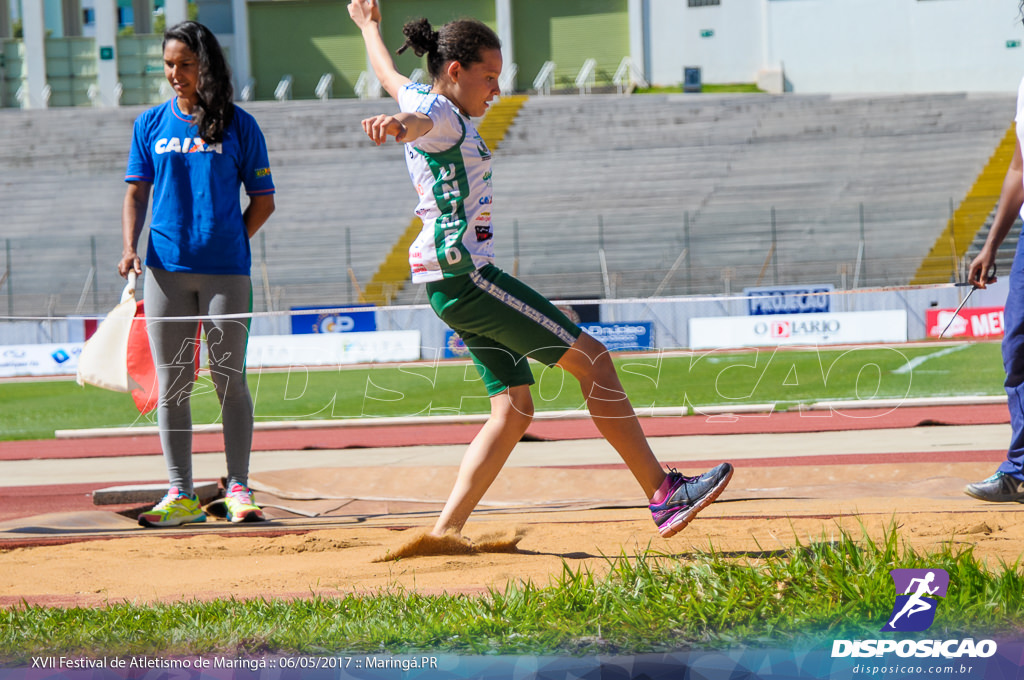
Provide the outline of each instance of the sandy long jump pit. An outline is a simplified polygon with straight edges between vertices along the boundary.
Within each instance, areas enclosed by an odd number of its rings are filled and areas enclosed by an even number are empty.
[[[620,462],[578,462],[587,451],[599,452],[596,461],[614,460],[605,441],[584,438],[522,442],[464,529],[472,545],[423,542],[457,473],[455,465],[436,462],[457,459],[463,445],[452,445],[440,459],[436,448],[409,449],[402,465],[375,465],[375,448],[350,451],[345,466],[257,469],[249,480],[270,521],[236,526],[219,520],[168,529],[140,529],[132,516],[145,506],[52,508],[57,511],[10,518],[0,524],[0,604],[98,605],[121,601],[145,602],[217,598],[332,596],[397,587],[424,592],[481,592],[523,579],[543,586],[568,567],[602,573],[612,558],[654,551],[680,560],[712,547],[743,559],[836,535],[841,530],[878,539],[894,527],[905,544],[923,552],[945,545],[973,546],[976,555],[992,564],[1016,562],[1024,552],[1024,504],[991,504],[963,495],[963,485],[989,475],[1004,455],[1000,442],[1008,436],[1004,407],[975,411],[974,423],[947,423],[917,414],[877,423],[881,429],[842,429],[808,432],[763,421],[760,432],[737,435],[677,434],[650,438],[658,458],[685,473],[697,473],[725,459],[737,468],[728,490],[683,532],[668,540],[659,538],[635,480]],[[95,463],[116,466],[118,458],[104,458]],[[37,489],[22,488],[22,499]]]

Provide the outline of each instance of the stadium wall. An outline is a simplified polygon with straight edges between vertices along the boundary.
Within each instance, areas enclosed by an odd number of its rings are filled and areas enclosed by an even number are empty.
[[[719,0],[720,4],[696,6],[676,0],[644,0],[642,9],[646,35],[645,63],[652,82],[662,84],[681,83],[683,67],[701,67],[704,83],[756,82],[760,73],[782,69],[786,91],[806,93],[998,92],[1015,90],[1024,70],[1024,33],[1015,3],[1004,0]]]

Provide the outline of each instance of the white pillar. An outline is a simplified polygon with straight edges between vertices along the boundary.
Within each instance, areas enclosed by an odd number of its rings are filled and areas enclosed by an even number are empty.
[[[232,12],[234,28],[233,47],[231,54],[232,68],[235,78],[236,85],[235,89],[236,97],[239,96],[251,76],[250,38],[249,34],[247,0],[232,0]]]
[[[26,108],[38,109],[47,107],[47,98],[44,91],[47,87],[45,45],[45,25],[43,0],[22,0],[22,15],[25,55],[24,68],[26,76],[27,98],[24,104]]]
[[[95,38],[97,65],[97,85],[99,90],[100,104],[105,107],[114,107],[119,106],[119,98],[116,93],[119,88],[119,81],[116,38],[118,27],[117,0],[95,0]]]
[[[774,60],[773,47],[771,37],[770,14],[770,5],[769,0],[761,0],[761,68],[764,69],[770,68],[775,66]]]
[[[495,6],[497,29],[498,36],[502,45],[501,49],[502,53],[503,62],[509,64],[514,63],[514,38],[513,21],[511,5],[511,0],[495,0]]]
[[[166,22],[166,27],[169,28],[177,24],[187,20],[187,0],[166,0],[164,6],[164,10]]]
[[[650,78],[646,55],[645,25],[644,18],[644,0],[628,0],[629,46],[631,60],[634,66],[642,70],[645,78]]]

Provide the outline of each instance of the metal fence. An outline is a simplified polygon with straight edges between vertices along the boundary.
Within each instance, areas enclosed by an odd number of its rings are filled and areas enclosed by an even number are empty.
[[[732,294],[754,285],[831,283],[838,290],[907,284],[946,222],[949,206],[907,206],[903,212],[855,204],[823,211],[775,208],[630,216],[593,214],[570,217],[513,218],[503,232],[499,227],[496,248],[498,264],[551,298],[601,298]],[[122,248],[119,233],[95,236],[0,238],[0,321],[20,317],[103,315],[118,301],[124,283],[114,270]],[[299,231],[283,224],[261,232],[252,240],[254,304],[256,312],[310,305],[347,305],[359,303],[360,290],[375,272],[380,257],[369,257],[360,244],[373,237],[356,237],[357,223],[340,225],[331,233],[296,235]],[[409,284],[393,289],[391,304],[425,302],[421,286]],[[949,260],[950,281],[961,276],[965,258]],[[1007,243],[1002,252],[1011,255],[1013,244]]]

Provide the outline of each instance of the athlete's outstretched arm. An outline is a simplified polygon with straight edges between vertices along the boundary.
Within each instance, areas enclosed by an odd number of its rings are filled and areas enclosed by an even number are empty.
[[[382,114],[361,121],[364,131],[378,146],[386,142],[388,136],[393,136],[396,142],[412,142],[431,130],[434,122],[425,114],[410,112],[403,112],[392,115]]]
[[[371,65],[381,84],[388,93],[397,100],[399,90],[411,81],[405,76],[398,72],[392,58],[385,45],[380,30],[381,13],[376,0],[351,0],[348,6],[349,15],[360,29],[368,52]]]

